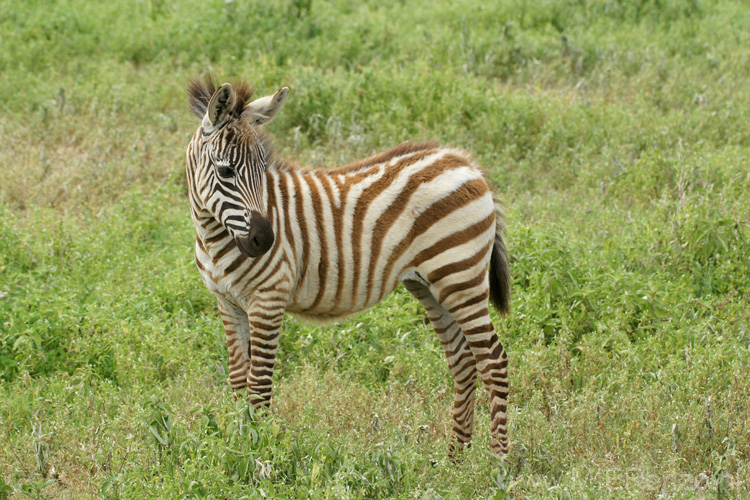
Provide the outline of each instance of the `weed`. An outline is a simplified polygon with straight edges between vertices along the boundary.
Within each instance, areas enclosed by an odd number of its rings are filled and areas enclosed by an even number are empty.
[[[41,422],[32,424],[32,434],[34,454],[36,465],[36,470],[43,478],[47,478],[49,467],[48,461],[49,451],[49,442],[51,435],[44,433]]]

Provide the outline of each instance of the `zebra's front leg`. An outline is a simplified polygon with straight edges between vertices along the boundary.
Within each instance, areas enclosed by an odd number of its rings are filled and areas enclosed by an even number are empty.
[[[250,368],[250,329],[247,315],[245,311],[220,296],[217,296],[218,307],[225,329],[229,358],[228,362],[229,368],[229,381],[233,390],[238,391],[244,389]]]
[[[269,404],[272,395],[273,375],[279,341],[279,335],[283,320],[283,311],[273,311],[255,304],[248,313],[248,320],[250,328],[250,368],[247,374],[246,384],[248,395],[255,409]]]

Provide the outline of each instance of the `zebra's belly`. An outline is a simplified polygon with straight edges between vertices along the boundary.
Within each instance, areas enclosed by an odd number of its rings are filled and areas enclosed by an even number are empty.
[[[363,292],[355,293],[352,288],[346,286],[339,290],[332,290],[328,293],[324,293],[325,300],[316,301],[319,290],[315,290],[311,293],[307,293],[303,290],[297,290],[287,307],[286,311],[295,315],[306,321],[322,324],[329,324],[346,319],[373,306],[379,302],[394,290],[398,283],[393,283],[392,285],[382,288],[376,296],[368,296]]]

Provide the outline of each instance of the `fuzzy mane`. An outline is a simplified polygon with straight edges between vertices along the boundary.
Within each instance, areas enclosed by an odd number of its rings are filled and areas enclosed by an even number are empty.
[[[199,119],[203,119],[211,98],[219,86],[214,76],[208,73],[203,80],[196,78],[190,80],[187,86],[187,91],[190,111]],[[251,99],[256,89],[251,87],[245,80],[231,83],[236,93],[236,104],[232,112],[232,117],[238,120],[245,106]]]

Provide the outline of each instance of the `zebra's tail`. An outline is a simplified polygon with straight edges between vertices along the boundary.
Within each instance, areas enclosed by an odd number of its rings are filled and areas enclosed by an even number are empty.
[[[511,283],[509,259],[504,238],[505,227],[503,214],[499,207],[496,210],[496,233],[491,255],[489,272],[490,300],[500,314],[506,314],[510,312],[510,305]]]

